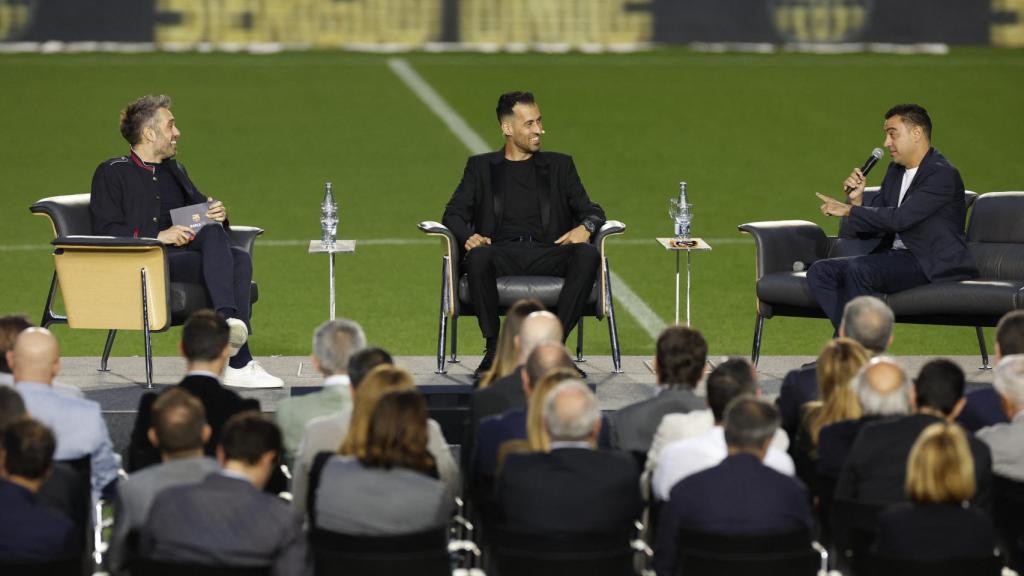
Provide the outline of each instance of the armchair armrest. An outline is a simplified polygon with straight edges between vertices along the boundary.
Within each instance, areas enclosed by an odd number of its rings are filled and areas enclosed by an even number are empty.
[[[793,272],[795,262],[801,262],[806,267],[816,260],[828,257],[829,239],[818,225],[808,221],[793,220],[748,223],[738,226],[739,231],[752,235],[756,243],[757,261],[757,280],[766,274],[777,272]]]
[[[240,248],[251,255],[253,250],[255,239],[264,233],[264,229],[250,226],[230,226],[228,230],[229,241],[231,246]]]
[[[50,243],[58,249],[68,247],[98,248],[145,249],[155,247],[163,247],[162,243],[158,240],[150,238],[134,238],[107,236],[74,235],[57,237]]]
[[[609,236],[623,234],[626,229],[626,225],[620,221],[614,220],[610,220],[605,222],[595,235],[592,242],[597,246],[603,250],[603,241]]]
[[[430,236],[441,237],[444,241],[448,262],[447,269],[448,273],[445,283],[447,294],[448,309],[446,313],[450,315],[455,313],[458,303],[456,292],[457,281],[462,276],[459,268],[460,252],[460,247],[456,238],[449,228],[436,221],[422,221],[417,226],[420,231]]]

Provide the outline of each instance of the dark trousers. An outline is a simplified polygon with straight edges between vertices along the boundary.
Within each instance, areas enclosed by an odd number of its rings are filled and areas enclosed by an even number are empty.
[[[481,331],[485,338],[497,337],[499,332],[498,295],[496,281],[497,277],[530,275],[564,277],[565,281],[557,302],[556,311],[563,327],[565,337],[574,328],[593,288],[600,263],[600,253],[593,244],[554,245],[532,242],[509,242],[476,247],[465,255],[464,266],[468,276],[470,297],[476,312]]]
[[[929,280],[922,270],[915,256],[908,250],[889,250],[875,254],[819,260],[812,264],[807,273],[808,284],[814,296],[837,330],[841,322],[845,304],[857,296],[895,293],[928,283]]]
[[[238,318],[249,326],[250,316],[250,293],[253,267],[250,255],[240,248],[232,247],[226,231],[220,226],[210,225],[203,227],[193,240],[185,246],[170,248],[168,252],[171,281],[204,284],[213,307],[228,317]],[[247,343],[231,360],[230,365],[235,368],[241,368],[252,359]]]

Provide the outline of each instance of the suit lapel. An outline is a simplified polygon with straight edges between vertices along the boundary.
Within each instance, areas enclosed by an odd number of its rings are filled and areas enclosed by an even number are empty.
[[[536,171],[536,180],[539,199],[542,230],[547,233],[550,219],[551,203],[551,197],[554,192],[552,189],[552,183],[550,175],[550,167],[546,157],[543,153],[539,152],[534,155]]]
[[[922,179],[922,173],[930,169],[931,165],[930,160],[936,150],[934,148],[930,148],[928,152],[919,165],[917,170],[909,185],[902,202],[906,202],[915,189],[916,182]],[[897,201],[898,199],[898,192],[897,194]]]

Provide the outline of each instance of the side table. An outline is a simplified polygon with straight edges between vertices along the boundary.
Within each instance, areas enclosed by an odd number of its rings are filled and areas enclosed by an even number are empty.
[[[709,251],[713,248],[701,238],[691,238],[683,240],[674,238],[656,238],[657,242],[667,250],[675,252],[676,259],[675,284],[675,324],[679,324],[680,292],[680,253],[685,251],[687,256],[686,269],[686,325],[690,326],[690,303],[691,281],[692,251]]]
[[[336,298],[335,289],[335,255],[338,253],[354,253],[356,240],[336,240],[333,246],[324,246],[320,240],[311,240],[309,246],[308,253],[329,253],[329,311],[331,320],[335,319]]]

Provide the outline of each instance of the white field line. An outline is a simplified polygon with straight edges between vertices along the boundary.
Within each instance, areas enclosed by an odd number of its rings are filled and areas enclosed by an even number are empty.
[[[392,58],[387,61],[389,67],[445,124],[448,128],[466,147],[473,154],[485,153],[491,149],[483,140],[439,94],[402,58]],[[622,306],[636,319],[652,339],[656,339],[666,324],[640,297],[636,295],[620,277],[613,273],[613,298],[617,295]]]

